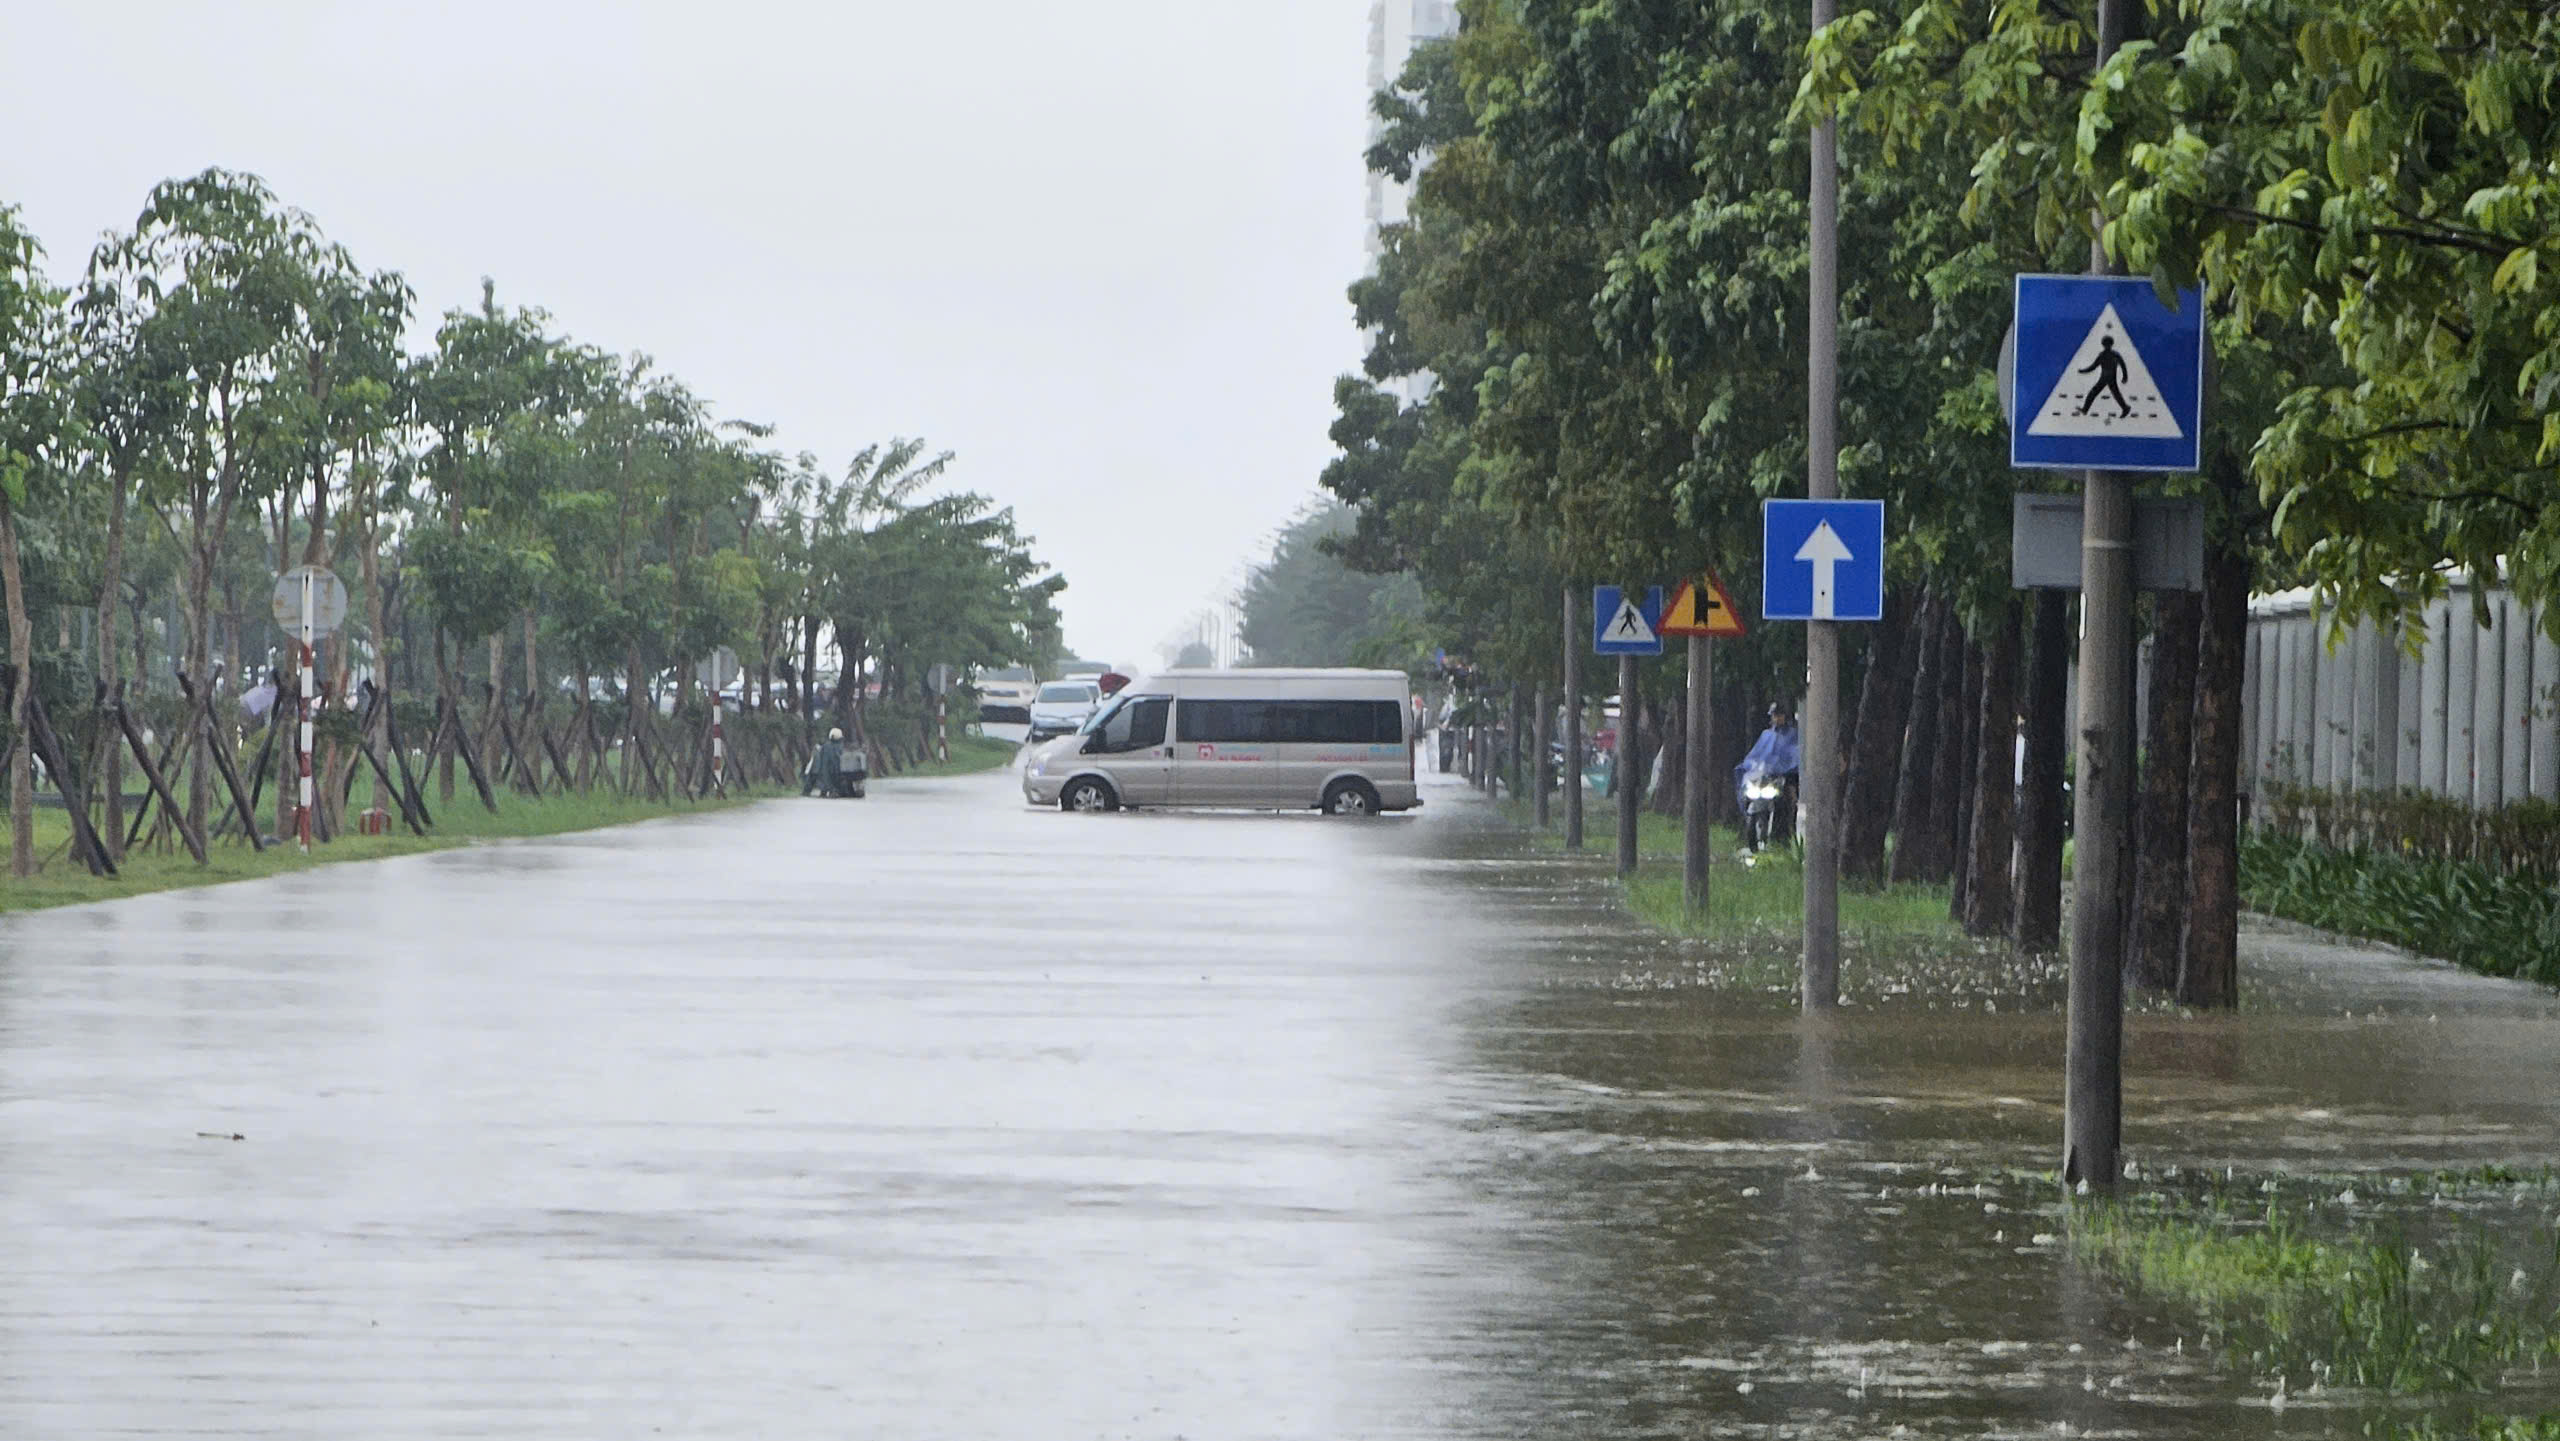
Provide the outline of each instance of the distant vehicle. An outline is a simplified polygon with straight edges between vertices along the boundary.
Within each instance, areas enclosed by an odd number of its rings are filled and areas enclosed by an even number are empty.
[[[1024,793],[1031,803],[1085,812],[1152,806],[1318,809],[1332,814],[1361,815],[1419,807],[1407,681],[1402,672],[1386,670],[1171,670],[1133,682],[1096,713],[1078,734],[1033,747],[1024,765]]]
[[[1040,686],[1029,668],[1016,666],[991,669],[981,672],[975,679],[975,688],[980,696],[980,720],[1004,723],[1023,723],[1029,720],[1029,709]]]
[[[1099,688],[1088,680],[1063,680],[1042,683],[1028,709],[1028,741],[1035,743],[1070,734],[1080,729],[1093,714],[1102,699]]]
[[[1110,671],[1112,667],[1104,662],[1084,660],[1066,660],[1057,666],[1058,678],[1063,679],[1086,677],[1095,677]]]

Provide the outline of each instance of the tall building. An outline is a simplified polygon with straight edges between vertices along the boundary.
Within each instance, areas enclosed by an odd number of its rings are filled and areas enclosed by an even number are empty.
[[[1425,41],[1454,34],[1460,24],[1453,0],[1374,0],[1370,11],[1368,89],[1372,95],[1396,82],[1416,46]],[[1367,199],[1367,253],[1373,265],[1381,250],[1380,229],[1406,219],[1412,188],[1372,173],[1369,177]],[[1372,116],[1367,142],[1373,146],[1382,136],[1383,126]]]

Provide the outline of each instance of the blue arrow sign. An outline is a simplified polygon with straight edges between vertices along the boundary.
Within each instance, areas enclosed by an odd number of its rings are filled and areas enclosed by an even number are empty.
[[[1883,598],[1884,508],[1882,500],[1773,500],[1764,503],[1763,618],[1770,620],[1826,620],[1870,622],[1881,619]]]
[[[1659,626],[1666,605],[1662,586],[1647,587],[1641,596],[1632,596],[1615,586],[1596,586],[1594,593],[1594,651],[1601,655],[1659,656],[1663,649]]]
[[[2122,277],[2018,275],[2015,284],[2016,352],[2011,376],[2012,464],[2017,467],[2193,472],[2199,466],[2205,348],[2204,310],[2200,288],[2179,291],[2175,308],[2162,303],[2148,280]]]

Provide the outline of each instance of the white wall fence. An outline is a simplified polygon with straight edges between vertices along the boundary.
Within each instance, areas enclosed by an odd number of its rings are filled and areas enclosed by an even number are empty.
[[[2254,788],[2290,782],[2336,791],[2416,788],[2487,810],[2530,797],[2560,800],[2560,648],[2541,629],[2542,613],[2499,591],[2489,594],[2489,625],[2477,624],[2468,580],[2456,579],[2449,596],[2426,609],[2423,653],[2413,657],[2370,621],[2355,626],[2332,650],[2327,619],[2316,610],[2309,592],[2290,592],[2252,600],[2242,718],[2248,777]]]

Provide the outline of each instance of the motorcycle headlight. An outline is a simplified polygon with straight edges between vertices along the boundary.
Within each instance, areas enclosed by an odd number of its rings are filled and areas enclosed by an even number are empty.
[[[1775,799],[1779,793],[1779,787],[1765,782],[1754,782],[1746,785],[1746,794],[1753,799]]]

